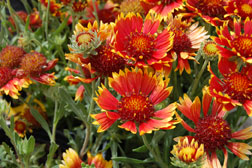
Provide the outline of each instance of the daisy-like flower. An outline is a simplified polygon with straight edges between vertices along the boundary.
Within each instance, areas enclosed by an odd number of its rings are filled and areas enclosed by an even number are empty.
[[[172,47],[173,37],[173,33],[166,28],[161,33],[157,32],[160,24],[160,19],[154,17],[150,14],[146,15],[145,21],[139,14],[135,15],[134,13],[130,13],[125,16],[123,14],[117,19],[115,27],[116,36],[115,39],[115,51],[120,54],[124,58],[128,59],[135,65],[140,66],[151,65],[159,61],[166,56],[166,52]]]
[[[229,58],[234,57],[242,59],[243,61],[248,63],[252,63],[252,36],[251,38],[252,33],[251,29],[252,21],[248,18],[244,21],[244,26],[242,26],[243,22],[239,20],[240,21],[234,20],[234,32],[229,32],[228,22],[224,23],[224,24],[219,30],[217,27],[217,31],[218,37],[214,37],[215,42],[220,45],[218,48],[222,57]]]
[[[87,163],[88,161],[88,165],[90,165],[94,164],[95,166],[95,168],[111,168],[113,167],[112,160],[108,161],[106,161],[103,157],[101,153],[97,154],[98,155],[92,156],[92,155],[89,151],[87,154],[88,159]]]
[[[85,10],[83,9],[85,9],[87,5],[85,1],[79,0],[78,1],[74,1],[72,5],[72,8],[74,12],[81,12]]]
[[[24,88],[28,88],[28,86],[33,82],[28,78],[18,78],[13,75],[14,74],[12,69],[5,67],[0,67],[0,94],[4,94],[3,93],[10,96],[15,99],[18,99],[19,91],[23,90],[21,89]]]
[[[238,68],[237,62],[232,62],[225,58],[221,58],[218,64],[218,68],[221,74],[222,74],[222,78],[220,79],[216,76],[210,68],[210,66],[209,65],[209,70],[211,73],[210,85],[209,89],[212,96],[216,97],[219,103],[222,103],[227,110],[230,110],[237,106],[243,106],[249,116],[252,116],[252,66],[248,64],[247,65],[246,67],[242,67],[242,69]]]
[[[177,60],[178,64],[176,70],[180,70],[179,71],[181,75],[185,68],[185,71],[189,74],[191,73],[191,69],[188,60],[192,60],[196,61],[194,57],[197,56],[195,52],[199,50],[200,46],[201,43],[205,40],[209,38],[209,35],[207,35],[208,32],[203,28],[205,27],[198,26],[198,22],[195,23],[191,25],[185,21],[182,21],[182,17],[175,17],[177,18],[172,19],[174,18],[168,19],[167,23],[171,25],[171,29],[174,33],[175,34],[172,49],[167,53],[167,57],[171,59]]]
[[[232,133],[230,126],[223,118],[226,113],[223,109],[223,105],[217,103],[215,99],[213,101],[211,113],[209,111],[211,104],[212,98],[205,87],[203,90],[203,99],[202,101],[203,115],[201,118],[201,103],[199,97],[196,97],[193,103],[188,96],[184,93],[184,99],[179,98],[180,104],[178,104],[178,110],[182,112],[188,119],[192,120],[195,125],[194,129],[191,127],[184,121],[179,117],[184,128],[189,131],[195,133],[195,135],[188,138],[194,138],[199,144],[203,144],[205,150],[207,154],[207,160],[210,165],[215,168],[220,168],[221,166],[216,154],[216,150],[222,150],[224,153],[224,162],[223,167],[226,168],[227,166],[228,153],[225,147],[226,147],[232,152],[239,157],[244,160],[250,160],[246,155],[251,155],[252,153],[248,150],[252,150],[252,146],[245,143],[237,142],[231,142],[231,139],[244,140],[248,139],[252,137],[252,126],[242,130]]]
[[[183,1],[185,0],[140,0],[141,2],[141,4],[147,13],[150,11],[153,12],[155,12],[162,15],[163,16],[167,16],[167,14],[174,11],[174,9],[179,9],[183,7]]]
[[[175,122],[172,117],[175,113],[176,106],[175,103],[171,104],[165,108],[161,110],[156,111],[154,106],[158,104],[168,97],[171,92],[172,87],[167,87],[170,79],[163,80],[163,76],[161,75],[158,76],[145,70],[144,72],[140,69],[132,69],[132,72],[125,68],[125,72],[121,71],[121,69],[119,73],[112,73],[113,78],[109,78],[109,85],[122,97],[118,100],[102,85],[99,89],[95,100],[102,110],[106,111],[101,113],[90,115],[96,120],[92,123],[96,125],[100,125],[97,132],[103,132],[109,128],[118,120],[123,123],[119,127],[132,132],[130,133],[136,134],[138,130],[141,136],[146,133],[150,133],[161,128],[173,129]]]
[[[35,52],[28,53],[23,56],[21,61],[20,63],[20,67],[16,72],[16,76],[19,76],[17,77],[22,78],[26,76],[30,77],[35,80],[43,84],[50,85],[54,85],[55,83],[54,79],[56,79],[56,78],[52,72],[51,74],[45,73],[45,72],[53,68],[56,64],[58,60],[59,59],[55,59],[47,63],[46,61],[47,61],[46,57],[42,54],[34,51]]]
[[[65,150],[67,151],[63,153],[63,157],[62,164],[59,165],[59,168],[81,168],[81,163],[83,162],[80,158],[76,151],[75,151],[71,148],[67,149],[69,150]]]
[[[24,137],[26,133],[27,128],[26,123],[21,120],[17,120],[15,121],[15,125],[14,129],[20,137]]]
[[[227,0],[187,0],[187,8],[192,11],[196,13],[201,17],[207,22],[215,26],[219,26],[224,20],[224,16],[226,13],[225,9],[224,8],[227,4]]]
[[[193,167],[193,165],[199,167],[204,164],[202,163],[205,161],[202,161],[205,151],[204,150],[204,146],[203,144],[199,144],[194,138],[190,139],[187,137],[183,138],[179,138],[178,144],[177,144],[173,146],[173,150],[170,152],[173,154],[174,158],[170,158],[172,159],[172,163],[174,166],[181,167]]]
[[[202,44],[201,42],[201,46],[198,52],[200,52],[200,53],[206,61],[207,60],[211,60],[209,61],[215,60],[217,59],[219,55],[219,51],[217,47],[217,43],[214,43],[216,42],[209,40],[204,41]]]
[[[241,17],[242,20],[244,21],[247,17],[252,18],[252,2],[249,0],[231,0],[233,1],[228,1],[228,3],[226,7],[225,5],[225,9],[227,12],[226,16],[231,16],[233,15]]]

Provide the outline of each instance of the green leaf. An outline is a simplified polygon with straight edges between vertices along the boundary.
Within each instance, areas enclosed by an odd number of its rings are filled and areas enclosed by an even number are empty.
[[[158,145],[159,141],[163,138],[166,133],[163,131],[155,131],[154,135],[151,141],[151,144],[155,146]]]
[[[53,157],[55,153],[59,146],[54,142],[51,142],[51,143],[48,155],[47,156],[46,167],[49,168],[51,167],[51,163],[53,159]]]
[[[143,153],[148,151],[147,147],[144,145],[141,146],[132,150],[134,152],[136,152]]]
[[[68,15],[61,24],[52,34],[53,36],[57,35],[62,32],[67,25],[68,20],[70,16],[71,15]]]
[[[51,138],[52,135],[51,134],[48,123],[46,121],[42,116],[37,110],[30,106],[30,111],[32,115],[40,124],[42,128],[46,131],[50,138]]]
[[[153,160],[149,159],[141,160],[132,158],[124,157],[112,157],[112,160],[122,162],[134,164],[141,164],[153,162]]]
[[[30,136],[29,140],[28,138],[27,152],[28,156],[30,154],[34,151],[35,143],[35,138],[32,136]]]
[[[65,88],[61,87],[59,89],[60,97],[62,100],[62,101],[66,103],[76,115],[79,118],[76,118],[86,122],[88,113],[87,112],[87,111],[83,109],[78,107],[78,104],[75,103],[70,95]]]

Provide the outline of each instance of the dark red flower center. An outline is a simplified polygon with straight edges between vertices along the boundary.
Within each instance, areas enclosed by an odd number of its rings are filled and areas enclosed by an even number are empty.
[[[133,32],[135,33],[130,33],[130,34],[126,39],[125,47],[128,55],[133,57],[137,60],[135,61],[142,60],[147,60],[151,58],[152,54],[155,49],[155,40],[154,35],[149,34],[145,34],[137,32]]]
[[[2,67],[0,67],[0,87],[4,86],[9,81],[13,78],[12,71],[10,68]]]
[[[198,122],[195,129],[195,134],[196,132],[195,138],[200,144],[204,144],[204,148],[208,151],[212,152],[218,150],[216,149],[221,149],[229,142],[227,141],[231,139],[231,132],[229,124],[224,120],[221,118],[217,116],[210,115],[203,118]]]
[[[224,7],[225,4],[224,4],[223,0],[199,0],[197,4],[196,3],[196,8],[198,8],[201,12],[202,14],[212,17],[218,17],[223,18],[224,14],[226,13]]]
[[[240,3],[238,2],[237,6],[238,12],[241,17],[245,19],[246,17],[250,17],[251,19],[252,15],[252,5],[247,3],[241,2]]]
[[[191,49],[192,45],[191,41],[187,35],[181,32],[176,32],[174,39],[173,48],[173,50],[177,53],[183,52],[185,51],[189,51],[187,50]]]
[[[252,98],[252,81],[248,79],[248,77],[244,74],[242,74],[237,72],[235,73],[229,74],[224,80],[225,84],[224,88],[225,88],[224,92],[228,94],[233,99],[237,100],[240,102],[244,102],[244,100]]]
[[[239,36],[239,37],[234,39],[233,42],[234,47],[237,51],[238,52],[242,55],[241,56],[247,57],[251,57],[252,55],[252,39],[251,37],[247,37]]]
[[[154,115],[154,108],[152,103],[149,99],[149,98],[140,94],[138,95],[134,95],[123,97],[121,99],[119,103],[119,105],[118,112],[121,117],[122,120],[126,120],[138,122],[138,123],[143,122],[147,120]]]
[[[18,132],[20,134],[24,134],[26,129],[26,125],[23,121],[17,120],[15,123],[15,128],[14,128],[16,132]]]
[[[94,70],[100,74],[106,76],[111,76],[112,72],[119,72],[119,70],[124,68],[126,63],[124,59],[117,54],[112,52],[111,49],[111,47],[105,46],[101,46],[96,50],[98,54],[97,55],[93,55],[89,57],[90,59],[91,65]]]

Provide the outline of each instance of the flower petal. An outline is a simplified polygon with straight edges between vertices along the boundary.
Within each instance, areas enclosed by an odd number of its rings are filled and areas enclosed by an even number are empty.
[[[229,142],[227,145],[227,146],[233,153],[239,157],[244,160],[249,160],[249,158],[245,155],[252,155],[252,153],[248,150],[251,150],[252,148],[252,146],[249,145],[244,143],[234,142]]]
[[[118,119],[120,118],[120,115],[116,114],[118,113],[112,112],[104,112],[102,113],[97,114],[93,114],[90,116],[96,120],[96,121],[93,122],[94,125],[100,125],[100,126],[97,131],[97,132],[101,132],[105,131],[109,128],[110,128],[113,123]]]
[[[134,134],[138,133],[137,132],[136,124],[132,121],[128,121],[123,124],[117,127],[122,128],[126,130],[129,131]]]
[[[232,134],[232,138],[241,140],[245,140],[251,138],[252,138],[252,126],[249,127],[238,131],[237,131],[233,133]]]

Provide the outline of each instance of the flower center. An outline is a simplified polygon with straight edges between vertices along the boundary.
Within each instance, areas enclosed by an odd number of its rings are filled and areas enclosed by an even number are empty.
[[[238,73],[231,73],[225,80],[224,78],[225,86],[225,90],[224,92],[226,93],[234,99],[239,101],[242,102],[246,99],[251,99],[252,97],[252,82],[246,77],[248,76]]]
[[[21,134],[23,134],[24,133],[26,129],[26,125],[23,121],[17,120],[15,123],[15,131]]]
[[[131,33],[126,39],[128,42],[124,45],[126,45],[127,54],[134,57],[137,60],[141,60],[146,59],[146,60],[150,59],[155,48],[155,44],[154,39],[155,41],[154,35],[149,34],[145,34],[137,32],[133,32],[135,33]]]
[[[208,151],[212,152],[218,150],[216,149],[221,149],[229,142],[227,141],[231,139],[231,132],[230,127],[226,121],[221,118],[216,116],[210,115],[211,116],[207,116],[201,119],[196,126],[195,132],[196,132],[195,138],[200,144],[204,144],[204,148]]]
[[[119,72],[119,70],[124,68],[126,63],[124,59],[117,54],[116,54],[111,51],[111,47],[103,46],[101,46],[96,50],[98,54],[96,55],[92,55],[88,58],[90,58],[91,65],[95,70],[97,72],[102,75],[107,76],[111,76],[112,72]]]
[[[149,98],[140,94],[141,95],[133,95],[121,98],[121,100],[119,103],[119,108],[118,112],[121,117],[122,120],[127,120],[139,122],[143,122],[147,120],[154,115],[154,108],[152,103],[149,99]]]
[[[176,53],[185,52],[183,51],[188,51],[192,46],[191,42],[188,36],[185,34],[181,32],[180,32],[176,33],[176,34],[174,38],[173,49]]]
[[[252,56],[252,38],[250,37],[243,37],[241,36],[239,37],[235,39],[234,38],[233,44],[236,50],[243,56],[247,57]]]
[[[252,14],[252,7],[248,4],[244,4],[241,6],[241,10],[245,13],[249,15],[250,14]]]
[[[21,59],[25,53],[25,51],[21,48],[14,46],[8,46],[4,48],[0,53],[0,64],[3,68],[4,67],[14,68],[18,66],[21,60]]]
[[[21,65],[21,69],[23,69],[25,74],[30,75],[28,74],[34,75],[35,75],[35,76],[40,74],[43,70],[43,68],[46,64],[46,57],[42,54],[37,52],[33,52],[31,53],[25,54],[20,64]]]
[[[8,81],[12,79],[13,75],[12,77],[11,71],[12,72],[10,68],[2,67],[0,67],[0,87],[4,86],[7,82],[8,84]]]
[[[209,55],[216,55],[216,54],[218,50],[216,46],[216,43],[212,42],[208,42],[204,47],[203,49],[205,53],[207,53]]]
[[[93,39],[93,35],[87,32],[83,32],[79,34],[76,36],[76,41],[79,46],[83,44],[86,45],[88,45]]]
[[[211,17],[218,17],[222,18],[224,15],[226,13],[224,7],[223,9],[224,4],[223,0],[201,0],[196,4],[196,8],[200,9],[203,14],[206,15],[210,16]]]

